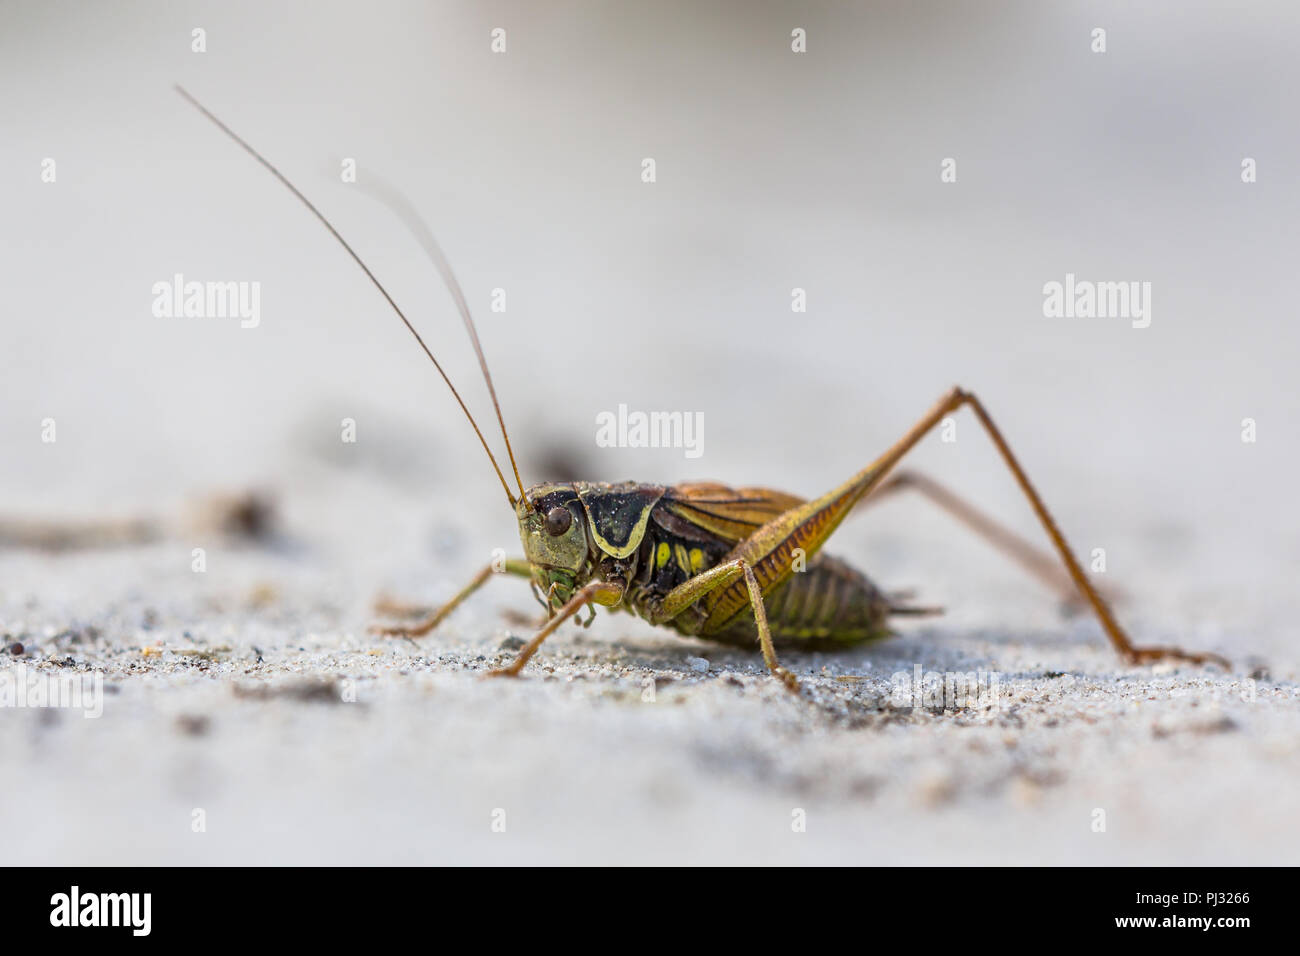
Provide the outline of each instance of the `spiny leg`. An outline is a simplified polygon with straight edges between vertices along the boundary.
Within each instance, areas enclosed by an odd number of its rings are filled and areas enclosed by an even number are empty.
[[[779,663],[776,656],[768,622],[761,589],[751,567],[746,563],[740,562],[747,587],[758,631],[760,645],[764,659],[771,673],[782,681],[789,691],[799,693],[799,684],[795,675]]]
[[[1129,662],[1140,663],[1167,658],[1198,663],[1213,662],[1229,668],[1228,662],[1218,655],[1190,653],[1175,647],[1138,647],[1133,644],[1084,572],[1047,509],[993,421],[974,394],[955,386],[877,460],[819,498],[791,507],[735,546],[726,560],[743,559],[751,566],[763,592],[770,593],[794,572],[794,560],[799,551],[808,557],[817,552],[848,514],[864,498],[879,487],[896,464],[944,418],[967,404],[972,408],[1040,520],[1076,587],[1085,596],[1116,650]],[[746,589],[733,580],[710,591],[704,601],[706,616],[699,631],[703,637],[721,630],[749,600]]]
[[[369,629],[371,633],[412,638],[422,636],[437,627],[452,611],[477,590],[496,572],[531,578],[531,568],[527,561],[520,559],[507,559],[500,572],[492,563],[481,569],[468,584],[439,609],[428,615],[424,621],[408,626],[388,626],[374,625]],[[414,608],[381,598],[376,603],[376,613],[391,613],[396,609],[399,616],[411,613]]]
[[[744,559],[737,559],[714,567],[684,582],[670,591],[650,618],[652,624],[661,625],[671,620],[703,597],[741,577],[744,581],[757,628],[760,647],[766,664],[773,675],[781,680],[790,691],[798,692],[799,686],[796,676],[779,663],[776,655],[760,586],[749,564]]]
[[[1079,593],[1070,577],[1061,568],[1055,556],[1033,544],[937,481],[920,472],[900,469],[859,503],[858,509],[869,507],[901,491],[914,490],[945,511],[1015,562],[1055,592],[1066,609],[1072,613],[1088,608],[1086,598]],[[1115,588],[1098,588],[1111,602],[1119,596]]]
[[[583,607],[593,602],[604,604],[616,604],[621,600],[624,590],[622,585],[615,582],[594,581],[579,589],[555,614],[528,644],[522,649],[510,665],[487,672],[487,676],[517,676],[545,640],[566,620]]]
[[[1141,647],[1134,644],[1119,624],[1107,604],[1089,580],[1043,501],[1023,470],[1008,444],[980,401],[973,393],[954,387],[927,415],[878,461],[877,466],[883,475],[926,433],[950,413],[967,404],[982,424],[1031,506],[1052,542],[1073,581],[1092,607],[1100,623],[1119,654],[1131,663],[1143,663],[1163,659],[1183,660],[1194,663],[1213,662],[1229,670],[1230,663],[1216,654],[1188,652],[1176,647]]]

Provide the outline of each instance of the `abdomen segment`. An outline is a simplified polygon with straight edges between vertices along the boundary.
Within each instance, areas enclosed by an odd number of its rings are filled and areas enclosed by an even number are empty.
[[[794,573],[765,597],[765,606],[774,641],[807,646],[858,643],[890,635],[887,620],[892,610],[890,599],[865,576],[844,561],[819,553],[809,560],[806,570]],[[757,633],[751,608],[746,606],[716,630],[704,629],[699,637],[746,646],[753,645]]]

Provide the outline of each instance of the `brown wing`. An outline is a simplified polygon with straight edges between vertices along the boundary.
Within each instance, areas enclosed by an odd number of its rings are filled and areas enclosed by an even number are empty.
[[[690,482],[669,487],[658,505],[679,521],[672,521],[675,530],[680,532],[682,523],[706,533],[713,538],[733,544],[748,537],[760,527],[787,510],[804,502],[803,498],[766,488],[754,487],[734,489],[716,482]]]

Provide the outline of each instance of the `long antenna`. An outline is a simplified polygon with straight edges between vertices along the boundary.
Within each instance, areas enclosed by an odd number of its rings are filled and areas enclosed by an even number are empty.
[[[175,84],[175,91],[185,99],[277,178],[299,200],[309,209],[343,247],[388,302],[435,366],[473,428],[500,481],[512,508],[516,507],[516,501],[480,429],[457,390],[427,345],[392,297],[360,257],[316,206],[273,165],[182,87]],[[475,335],[475,346],[486,375],[486,366]],[[465,316],[468,323],[468,312],[464,311]],[[491,391],[490,376],[487,382]],[[493,391],[494,405],[497,400]],[[517,467],[515,473],[518,482]]]
[[[473,345],[495,409],[521,499],[528,505],[511,444],[490,373],[466,299],[449,262],[429,227],[409,203],[386,183],[379,181],[376,186],[362,184],[362,190],[387,205],[411,232],[434,263],[457,306]]]

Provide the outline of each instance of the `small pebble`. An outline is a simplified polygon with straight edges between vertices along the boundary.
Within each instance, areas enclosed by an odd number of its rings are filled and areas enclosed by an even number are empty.
[[[19,642],[15,642],[8,647],[9,654],[16,656],[21,656],[24,652],[24,646]]]
[[[707,659],[700,657],[687,657],[687,665],[694,671],[698,673],[707,673],[710,667],[710,663]]]

